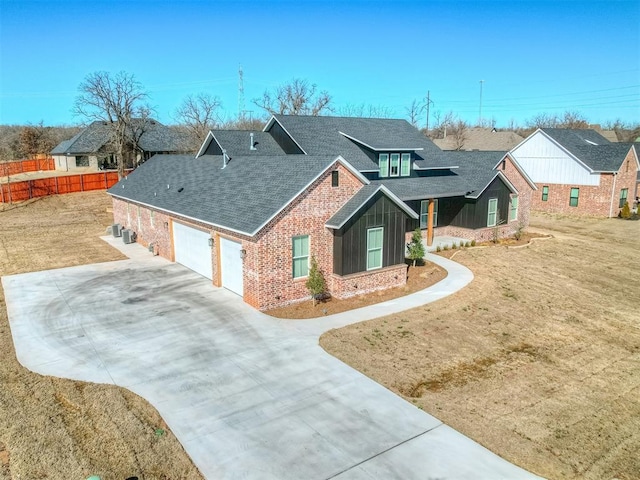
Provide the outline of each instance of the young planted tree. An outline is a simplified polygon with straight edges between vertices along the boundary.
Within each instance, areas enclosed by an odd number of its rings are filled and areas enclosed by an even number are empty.
[[[313,255],[311,259],[311,264],[308,275],[308,278],[305,285],[309,291],[312,297],[313,303],[314,308],[317,300],[326,292],[326,284],[325,279],[321,271],[318,266],[317,261]]]
[[[111,141],[114,147],[118,163],[118,174],[121,179],[124,175],[126,156],[133,153],[129,150],[135,133],[138,137],[142,134],[140,126],[145,125],[150,113],[150,108],[146,103],[148,96],[140,84],[133,75],[123,72],[113,75],[107,72],[102,71],[89,74],[79,86],[80,93],[76,100],[74,108],[75,113],[89,120],[106,122],[110,129]]]
[[[408,258],[413,261],[413,267],[415,267],[417,261],[422,259],[425,255],[425,251],[423,243],[420,229],[416,228],[412,235],[411,242],[407,245],[408,253]]]

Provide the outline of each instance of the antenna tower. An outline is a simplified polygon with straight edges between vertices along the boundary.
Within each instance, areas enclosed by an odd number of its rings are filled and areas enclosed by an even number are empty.
[[[245,107],[244,102],[244,93],[243,76],[243,72],[242,65],[239,65],[238,76],[239,76],[238,85],[238,119],[240,120],[244,119],[244,112],[245,114],[244,107]]]

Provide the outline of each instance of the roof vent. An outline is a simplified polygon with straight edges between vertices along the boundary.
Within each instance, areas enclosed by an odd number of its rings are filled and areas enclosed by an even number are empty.
[[[229,157],[227,154],[225,149],[222,149],[223,157],[223,169],[226,168],[227,165],[229,161]]]
[[[254,135],[254,134],[252,131],[250,134],[250,150],[254,151],[257,150],[255,146]]]

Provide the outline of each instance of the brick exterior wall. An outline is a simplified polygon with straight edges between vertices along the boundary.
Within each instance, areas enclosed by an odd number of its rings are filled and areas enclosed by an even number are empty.
[[[407,278],[407,264],[402,264],[388,267],[370,272],[361,272],[344,276],[332,275],[332,295],[337,298],[348,298],[353,296],[405,285]]]
[[[306,278],[292,279],[293,254],[292,249],[292,237],[300,235],[309,235],[309,253],[316,258],[319,268],[324,274],[328,290],[334,297],[333,258],[333,233],[323,225],[363,186],[361,181],[340,164],[336,162],[336,167],[339,173],[339,187],[331,187],[331,168],[266,226],[256,237],[253,243],[247,246],[247,254],[245,259],[244,278],[245,301],[260,310],[264,310],[290,304],[310,297],[305,284]]]
[[[633,207],[634,194],[636,190],[637,174],[638,170],[636,158],[633,149],[630,149],[616,176],[609,173],[600,174],[600,185],[596,186],[557,184],[537,184],[538,189],[533,198],[532,209],[545,212],[609,217],[610,216],[617,216],[620,210],[619,206],[620,192],[627,187],[629,206]],[[575,208],[569,205],[571,188],[579,188],[579,195],[578,204]],[[543,186],[548,186],[548,201],[542,201]]]
[[[333,235],[331,230],[324,227],[326,221],[338,211],[363,185],[359,179],[337,161],[333,168],[329,169],[311,186],[273,219],[254,237],[243,236],[236,233],[176,216],[172,216],[143,206],[113,198],[114,221],[136,232],[138,243],[147,246],[151,243],[158,246],[158,253],[171,261],[175,261],[172,243],[172,229],[174,220],[209,232],[216,244],[212,250],[213,284],[221,287],[219,265],[220,237],[224,237],[241,243],[246,253],[243,263],[243,277],[244,301],[260,310],[266,310],[309,299],[309,293],[305,285],[306,278],[292,279],[293,254],[292,237],[300,235],[309,235],[310,256],[314,256],[326,279],[328,292],[337,299],[406,284],[406,268],[404,264],[370,272],[364,272],[344,277],[333,274]],[[331,172],[335,168],[339,173],[339,187],[332,187]]]

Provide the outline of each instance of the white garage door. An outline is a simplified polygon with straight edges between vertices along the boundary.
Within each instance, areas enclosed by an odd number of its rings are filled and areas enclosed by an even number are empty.
[[[213,279],[212,264],[212,253],[209,244],[210,233],[181,224],[177,222],[173,222],[173,240],[175,256],[175,261],[209,279]]]
[[[221,276],[222,286],[243,297],[243,263],[241,255],[242,246],[241,243],[220,237]]]

